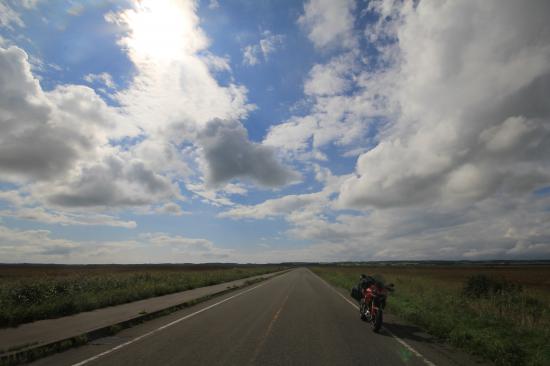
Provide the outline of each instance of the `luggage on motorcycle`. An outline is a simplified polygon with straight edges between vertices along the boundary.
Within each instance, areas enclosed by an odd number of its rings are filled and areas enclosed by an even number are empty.
[[[358,287],[353,287],[351,291],[351,297],[357,300],[358,301],[360,301],[361,297],[361,295]]]

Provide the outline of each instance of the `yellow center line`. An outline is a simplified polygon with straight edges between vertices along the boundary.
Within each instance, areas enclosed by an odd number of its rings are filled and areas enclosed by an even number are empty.
[[[253,356],[250,361],[251,362],[248,363],[253,364],[259,354],[265,343],[273,327],[277,320],[287,301],[292,290],[292,288],[287,294],[284,299],[279,308],[275,313],[268,326],[265,332],[260,339],[255,349]]]

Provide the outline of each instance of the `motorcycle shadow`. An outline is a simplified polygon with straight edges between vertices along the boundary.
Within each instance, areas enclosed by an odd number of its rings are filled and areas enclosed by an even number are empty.
[[[402,324],[394,322],[384,322],[383,327],[378,334],[385,336],[392,337],[392,334],[388,333],[386,329],[400,338],[417,342],[428,343],[437,343],[436,338],[428,334],[423,330],[417,326],[409,325]]]

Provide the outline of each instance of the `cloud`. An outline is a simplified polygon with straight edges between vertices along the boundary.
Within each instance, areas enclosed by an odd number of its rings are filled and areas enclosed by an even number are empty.
[[[218,217],[237,219],[249,218],[258,220],[270,217],[287,215],[295,211],[308,206],[314,203],[319,202],[323,199],[324,194],[322,193],[303,194],[297,195],[289,195],[274,199],[270,199],[256,205],[248,206],[241,206],[222,213]]]
[[[350,88],[351,84],[350,77],[353,76],[353,71],[358,70],[352,53],[335,57],[326,64],[317,64],[313,66],[304,85],[304,91],[306,95],[323,96],[330,96],[343,94]]]
[[[129,159],[125,160],[113,157],[109,157],[103,162],[85,167],[79,174],[72,179],[68,179],[58,183],[58,186],[54,189],[42,186],[35,188],[35,194],[43,197],[50,204],[62,207],[110,207],[146,205],[165,200],[178,196],[178,189],[168,178],[158,174],[149,168],[142,162]]]
[[[92,73],[85,75],[83,79],[87,82],[90,83],[100,83],[106,86],[107,88],[112,89],[116,88],[116,84],[114,82],[111,75],[106,72],[102,72],[104,73],[96,74],[92,74]]]
[[[304,246],[281,250],[274,249],[253,253],[242,253],[243,260],[283,261],[287,260],[308,261],[402,260],[406,258],[412,260],[436,260],[533,259],[547,258],[550,253],[550,215],[547,210],[550,201],[546,199],[532,199],[510,203],[495,199],[486,200],[471,206],[455,207],[433,206],[398,208],[341,214],[331,217],[330,205],[319,211],[302,206],[279,212],[291,226],[286,234],[290,239],[306,241],[313,243]],[[534,228],[533,222],[539,223]]]
[[[260,49],[257,45],[247,45],[243,50],[243,61],[244,63],[252,66],[260,63],[259,57],[259,53]]]
[[[27,9],[33,9],[37,7],[39,3],[43,1],[44,0],[21,0],[21,5]]]
[[[72,16],[79,16],[84,12],[85,8],[86,7],[82,4],[73,4],[67,11],[68,14]]]
[[[232,82],[223,87],[219,83],[210,71],[230,72],[227,58],[215,56],[206,51],[210,41],[199,26],[195,3],[191,1],[143,1],[134,3],[131,8],[115,13],[109,13],[105,18],[119,27],[123,31],[119,43],[125,50],[136,68],[137,73],[127,89],[119,91],[115,96],[125,113],[132,117],[134,123],[150,136],[179,144],[184,141],[192,143],[196,130],[214,118],[238,120],[245,117],[255,107],[246,103],[247,88]],[[151,32],[151,27],[157,31]]]
[[[208,7],[209,9],[214,10],[219,8],[220,6],[219,1],[217,0],[210,0]]]
[[[287,234],[291,238],[313,241],[314,245],[294,251],[291,256],[332,260],[432,259],[545,258],[550,254],[550,232],[547,196],[535,197],[532,191],[549,186],[550,110],[546,101],[550,93],[550,28],[541,15],[549,10],[545,2],[536,2],[528,9],[512,2],[484,2],[438,3],[423,1],[418,4],[383,1],[370,3],[369,9],[378,21],[367,26],[365,35],[379,53],[377,58],[363,61],[360,54],[353,54],[353,63],[360,66],[347,75],[341,75],[332,61],[314,66],[305,85],[315,99],[310,115],[291,118],[282,124],[272,127],[264,143],[306,153],[327,142],[350,143],[340,139],[334,124],[321,124],[322,108],[338,101],[339,115],[352,116],[345,126],[351,128],[356,123],[358,136],[370,126],[379,126],[379,132],[370,147],[362,137],[357,147],[364,150],[357,162],[355,174],[346,178],[338,188],[339,196],[320,211],[306,210],[301,206],[284,206],[283,214],[290,226]],[[223,215],[238,217],[261,216],[278,209],[271,201],[259,205],[231,210]],[[353,213],[339,214],[334,209],[354,208]],[[294,201],[290,196],[280,198],[280,203]],[[471,14],[476,14],[474,21],[464,23],[458,19],[473,19]]]
[[[49,262],[56,259],[61,260],[65,257],[79,248],[79,244],[63,239],[59,239],[51,238],[49,230],[13,230],[0,224],[0,255],[3,259],[12,262]]]
[[[355,50],[343,52],[330,58],[326,63],[316,64],[310,70],[304,84],[305,101],[308,114],[295,115],[279,124],[271,126],[263,143],[284,150],[290,157],[302,160],[327,160],[323,149],[335,145],[342,150],[344,156],[367,150],[376,145],[378,137],[374,132],[392,116],[387,99],[380,95],[379,88],[387,88],[388,78],[379,74],[371,75],[364,71],[372,65],[365,63],[361,52]]]
[[[209,41],[198,26],[194,2],[166,2],[144,1],[135,3],[130,9],[108,14],[105,18],[122,28],[120,43],[136,66],[137,72],[129,87],[109,95],[120,107],[108,106],[93,89],[78,85],[60,85],[50,91],[43,90],[38,80],[32,73],[26,53],[18,47],[0,48],[0,123],[0,181],[15,183],[32,196],[35,204],[59,210],[107,210],[130,206],[165,205],[172,199],[181,198],[176,181],[200,173],[189,168],[188,156],[196,156],[198,149],[207,150],[211,165],[216,163],[216,146],[204,146],[195,139],[210,119],[219,118],[237,120],[245,116],[254,106],[246,104],[246,88],[235,84],[220,86],[210,71],[231,72],[228,58],[215,56],[206,50]],[[238,121],[235,129],[245,147],[237,146],[239,153],[256,153],[272,172],[263,172],[245,155],[246,168],[232,172],[226,171],[221,180],[246,176],[265,185],[275,185],[287,181],[286,170],[275,161],[272,150],[247,141],[246,131]],[[116,87],[109,73],[87,74],[84,78],[89,83],[101,82],[110,88]],[[151,33],[149,26],[154,26],[159,31]],[[188,146],[184,151],[180,148],[184,143]]]
[[[356,6],[354,0],[310,0],[304,6],[304,14],[299,17],[298,22],[308,33],[309,38],[317,48],[322,49],[336,47],[352,48],[356,43],[356,40],[352,33],[353,29],[354,19],[353,13]]]
[[[170,215],[179,216],[190,214],[190,212],[183,211],[179,205],[173,202],[169,202],[159,207],[154,211],[157,213],[166,214]]]
[[[200,238],[190,238],[177,235],[176,236],[172,236],[162,233],[154,233],[141,236],[147,240],[147,241],[156,246],[170,246],[179,251],[190,253],[193,252],[206,253],[210,255],[216,252],[219,254],[227,252],[216,248],[212,242],[206,239]]]
[[[273,34],[269,31],[265,31],[262,33],[262,37],[258,43],[245,46],[243,50],[243,62],[248,65],[252,66],[261,63],[261,61],[267,62],[270,54],[274,53],[282,44],[284,39],[284,36],[280,34]]]
[[[248,178],[264,186],[274,187],[287,184],[299,178],[296,173],[280,164],[275,157],[275,151],[269,147],[248,141],[246,129],[240,123],[216,119],[211,121],[199,132],[198,139],[201,146],[206,181],[210,184],[215,186],[235,178]]]
[[[0,225],[0,255],[4,261],[12,263],[62,263],[67,264],[114,263],[143,263],[143,258],[148,258],[151,262],[160,263],[199,263],[231,260],[234,250],[219,247],[207,239],[199,238],[190,238],[179,235],[172,236],[164,233],[144,233],[134,240],[96,242],[98,241],[87,241],[77,242],[60,238],[55,238],[51,232],[46,230],[16,230]]]
[[[11,47],[7,49],[0,48],[0,126],[0,179],[16,182],[21,181],[51,179],[62,175],[72,168],[78,159],[93,153],[95,149],[107,142],[107,129],[114,127],[113,123],[116,119],[104,102],[90,89],[82,86],[60,86],[50,92],[43,92],[38,81],[31,73],[26,53],[17,47]],[[75,119],[81,124],[74,124]]]
[[[541,14],[550,10],[546,2],[533,2],[529,8],[510,2],[484,2],[483,6],[474,2],[445,3],[440,6],[430,2],[420,2],[417,7],[405,6],[398,8],[393,31],[397,40],[393,45],[394,66],[385,71],[387,78],[393,81],[379,90],[398,110],[394,124],[379,145],[359,157],[357,164],[357,174],[342,185],[340,200],[342,205],[355,208],[401,206],[451,200],[472,202],[489,198],[497,194],[507,197],[527,194],[550,183],[549,165],[550,157],[550,110],[546,101],[550,92],[550,27]],[[460,14],[476,14],[476,20],[462,21]]]
[[[0,50],[1,80],[0,93],[1,97],[0,128],[2,133],[0,137],[0,180],[29,185],[28,190],[43,202],[62,207],[79,207],[133,205],[144,205],[178,195],[169,179],[150,169],[144,162],[117,148],[109,145],[109,139],[124,135],[132,130],[125,130],[123,121],[117,111],[110,107],[90,88],[74,85],[59,86],[49,92],[44,92],[31,73],[26,54],[16,46]]]
[[[314,159],[322,160],[323,154],[319,155],[323,149],[332,144],[352,151],[368,148],[376,143],[376,136],[367,136],[372,127],[384,121],[382,104],[379,100],[371,99],[371,91],[350,95],[334,94],[347,88],[348,82],[336,83],[331,83],[321,78],[308,85],[308,92],[315,93],[312,106],[309,114],[291,117],[287,120],[270,128],[263,143],[285,151],[295,158],[306,160]],[[348,151],[344,151],[341,155],[346,155]]]
[[[0,216],[9,217],[14,217],[19,219],[36,221],[49,224],[70,225],[99,226],[108,226],[132,229],[138,227],[135,221],[126,221],[120,220],[112,216],[100,214],[90,214],[64,213],[51,210],[47,210],[42,207],[24,207],[17,209],[0,211]]]
[[[12,8],[5,2],[0,2],[0,27],[5,27],[9,29],[13,30],[13,25],[20,27],[24,27],[25,25],[21,18],[20,14]]]
[[[220,72],[224,71],[231,72],[230,60],[229,56],[222,56],[224,57],[217,56],[207,51],[208,52],[202,52],[200,55],[211,71],[215,72]]]
[[[218,216],[222,218],[241,219],[252,219],[259,220],[274,217],[285,217],[289,222],[294,223],[300,219],[315,217],[324,212],[328,212],[332,209],[331,204],[331,198],[338,190],[341,183],[347,176],[334,176],[329,169],[314,165],[315,175],[316,180],[325,186],[322,190],[314,193],[287,195],[265,201],[255,205],[241,205],[221,213]]]

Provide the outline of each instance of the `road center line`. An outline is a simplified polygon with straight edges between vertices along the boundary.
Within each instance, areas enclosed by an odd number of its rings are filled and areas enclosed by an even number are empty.
[[[182,317],[162,326],[151,331],[119,345],[96,355],[77,363],[71,366],[81,366],[87,364],[111,353],[118,350],[147,337],[157,333],[180,322],[195,316],[201,313],[211,309],[228,301],[258,288],[265,285],[266,282],[263,283],[251,288],[229,297],[195,312]]]
[[[436,366],[435,364],[427,359],[419,352],[406,342],[402,339],[389,330],[387,327],[383,327],[384,331],[385,331],[399,343],[419,358],[428,366]],[[359,307],[347,298],[324,280],[315,274],[314,275],[316,276],[327,286],[357,310],[359,310]]]
[[[280,314],[284,307],[289,297],[291,291],[289,291],[289,292],[284,299],[279,308],[274,315],[269,324],[266,330],[266,331],[260,339],[256,347],[253,355],[249,363],[251,365],[253,365],[260,352],[264,345],[274,325],[278,319]]]

